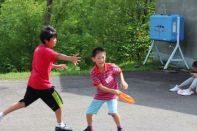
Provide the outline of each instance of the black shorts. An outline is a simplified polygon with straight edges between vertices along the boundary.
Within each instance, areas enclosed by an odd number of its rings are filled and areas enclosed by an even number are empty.
[[[32,87],[28,86],[26,90],[26,92],[24,98],[19,101],[20,102],[24,102],[26,107],[33,103],[35,101],[40,98],[54,111],[55,111],[60,108],[62,107],[63,103],[63,102],[57,91],[53,88],[55,87],[49,88],[51,89],[39,90],[33,89]]]

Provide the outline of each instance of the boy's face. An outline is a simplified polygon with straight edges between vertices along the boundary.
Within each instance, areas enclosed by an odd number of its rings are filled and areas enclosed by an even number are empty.
[[[95,64],[100,68],[103,68],[105,63],[106,57],[106,53],[105,52],[101,52],[95,55],[97,56],[93,57],[92,56],[92,61],[96,63]]]
[[[57,40],[56,37],[52,37],[49,41],[47,40],[45,40],[46,45],[45,43],[45,45],[50,48],[53,48],[56,44]]]

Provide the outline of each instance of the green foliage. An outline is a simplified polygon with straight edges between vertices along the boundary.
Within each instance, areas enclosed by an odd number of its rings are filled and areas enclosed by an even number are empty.
[[[60,34],[58,39],[60,44],[57,44],[57,49],[67,54],[79,52],[82,57],[81,68],[86,68],[90,66],[91,62],[90,55],[91,51],[94,47],[101,46],[106,48],[108,56],[107,57],[109,62],[121,63],[125,61],[132,60],[141,61],[144,57],[146,51],[149,45],[150,40],[149,37],[149,17],[154,11],[155,2],[151,2],[146,0],[126,0],[122,1],[118,0],[70,0],[64,1],[60,0],[56,0],[54,3],[52,20],[52,24],[55,25]]]
[[[149,45],[149,18],[155,9],[155,1],[149,0],[54,0],[53,3],[51,18],[51,25],[57,29],[58,33],[58,42],[55,48],[56,51],[69,55],[79,53],[81,57],[80,69],[88,69],[92,63],[90,58],[91,50],[95,47],[101,46],[106,48],[108,62],[114,62],[118,64],[123,63],[126,61],[141,61],[144,57]],[[39,32],[42,26],[46,7],[46,1],[38,0],[6,0],[1,3],[0,14],[0,35],[1,39],[0,44],[0,72],[21,71],[30,70],[33,50],[39,41]]]
[[[25,1],[17,0],[6,0],[2,5],[1,9],[0,20],[0,34],[1,38],[0,45],[0,71],[2,72],[19,71],[23,71],[28,70],[31,66],[32,53],[36,43],[37,45],[38,43],[38,35],[40,31],[42,25],[43,15],[43,6],[38,3],[31,0],[23,0]]]

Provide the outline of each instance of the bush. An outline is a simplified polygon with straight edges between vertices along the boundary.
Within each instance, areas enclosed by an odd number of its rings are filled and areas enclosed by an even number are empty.
[[[17,0],[7,0],[1,5],[0,24],[0,34],[1,38],[0,45],[0,61],[4,63],[0,63],[0,72],[21,71],[29,70],[31,66],[32,53],[34,48],[37,43],[38,45],[38,35],[42,26],[43,16],[43,5],[42,5],[38,3],[33,0],[23,0],[25,1]]]

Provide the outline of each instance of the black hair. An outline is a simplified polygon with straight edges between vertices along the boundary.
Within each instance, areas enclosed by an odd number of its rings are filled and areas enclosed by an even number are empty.
[[[49,40],[48,41],[52,38],[54,37],[57,38],[57,32],[55,28],[51,26],[47,25],[49,26],[44,26],[44,27],[41,32],[40,35],[40,39],[45,45],[45,40]]]
[[[92,57],[95,57],[98,53],[105,52],[106,52],[105,48],[99,47],[95,48],[94,48],[92,52]]]
[[[192,67],[197,67],[197,61],[195,61],[192,63]]]

